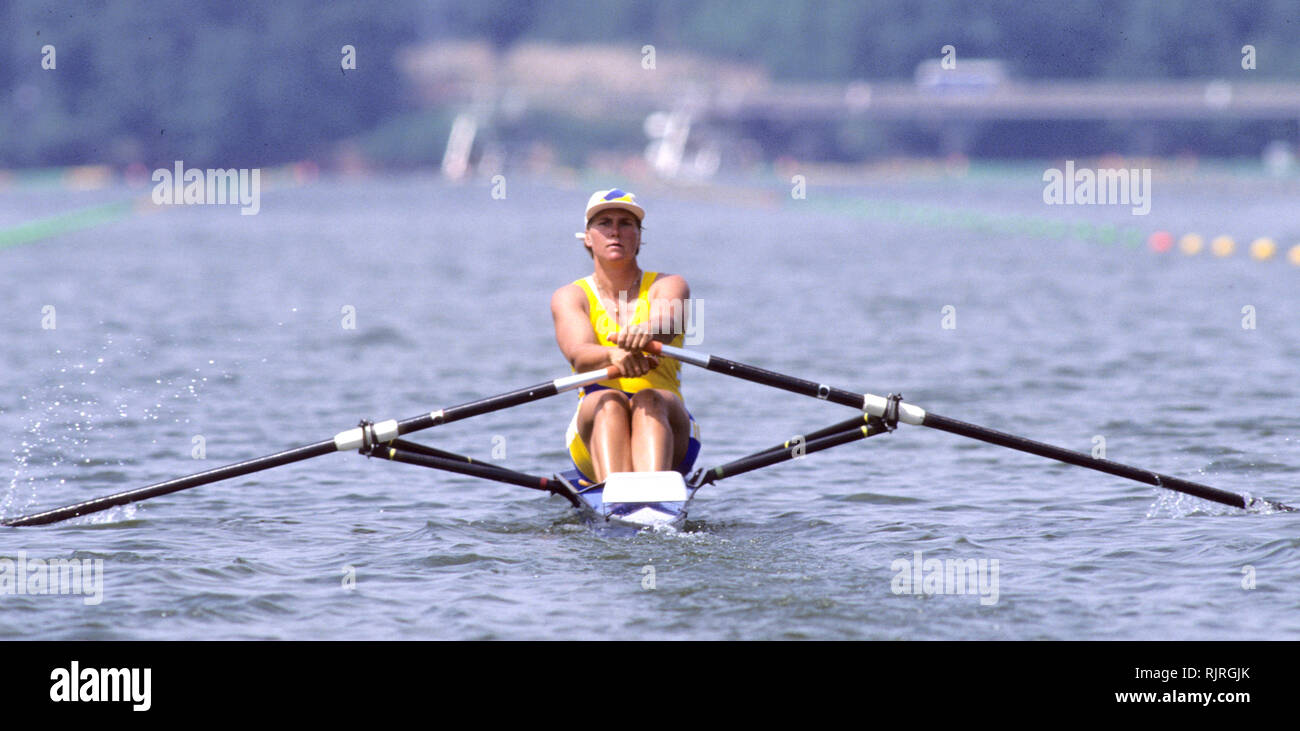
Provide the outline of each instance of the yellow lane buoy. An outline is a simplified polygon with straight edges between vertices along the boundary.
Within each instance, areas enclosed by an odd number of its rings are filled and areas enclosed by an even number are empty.
[[[1230,256],[1235,251],[1235,241],[1229,236],[1225,235],[1221,235],[1214,238],[1211,243],[1211,250],[1215,256],[1222,257]]]
[[[1267,237],[1261,237],[1254,240],[1250,246],[1250,254],[1254,259],[1261,260],[1265,260],[1270,258],[1276,253],[1277,247],[1275,242],[1271,239]]]

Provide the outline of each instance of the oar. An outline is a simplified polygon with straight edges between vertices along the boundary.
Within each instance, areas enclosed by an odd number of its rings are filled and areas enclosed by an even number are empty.
[[[400,421],[392,420],[360,426],[340,433],[331,439],[183,477],[43,512],[0,521],[0,526],[27,526],[53,523],[127,504],[340,451],[360,450],[375,444],[391,441],[399,436],[436,426],[534,401],[601,381],[618,377],[619,371],[614,365],[604,369],[572,375],[483,399],[435,411]]]
[[[1295,511],[1293,507],[1258,497],[1247,499],[1241,495],[1187,480],[1131,466],[938,415],[911,404],[872,394],[861,394],[793,377],[710,355],[703,355],[684,349],[652,341],[646,350],[657,355],[667,356],[708,370],[859,409],[871,415],[940,430],[1091,469],[1243,509],[1265,508],[1282,511]]]

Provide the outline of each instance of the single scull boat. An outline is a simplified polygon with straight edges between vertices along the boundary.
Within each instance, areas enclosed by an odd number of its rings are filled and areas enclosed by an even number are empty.
[[[400,438],[404,435],[454,421],[527,403],[619,376],[615,367],[574,375],[403,420],[364,422],[327,440],[152,485],[42,512],[0,521],[2,526],[27,526],[48,524],[338,451],[355,451],[374,457],[479,477],[560,495],[594,525],[638,529],[682,525],[691,500],[700,488],[722,479],[893,430],[900,422],[939,430],[1103,472],[1242,509],[1258,511],[1294,511],[1293,507],[1262,498],[1242,495],[945,417],[902,401],[901,396],[857,393],[652,341],[648,351],[715,372],[854,408],[860,412],[857,416],[720,466],[696,472],[687,479],[675,472],[615,473],[596,486],[584,483],[574,474],[538,477]]]

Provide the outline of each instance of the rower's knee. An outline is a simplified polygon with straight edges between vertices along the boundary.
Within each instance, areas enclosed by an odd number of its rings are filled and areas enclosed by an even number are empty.
[[[620,392],[608,390],[595,393],[599,407],[606,408],[612,406],[618,406],[624,408],[628,407],[628,399],[626,395]]]
[[[589,443],[599,422],[605,428],[621,423],[627,428],[631,421],[631,408],[627,398],[623,393],[607,390],[587,394],[583,399],[583,403],[578,412],[577,421],[578,432],[584,442]]]
[[[593,414],[612,415],[621,415],[625,417],[630,415],[631,407],[628,398],[622,393],[610,390],[602,390],[587,397],[595,399]]]
[[[648,410],[658,412],[666,412],[670,402],[670,398],[660,391],[656,389],[647,389],[633,394],[631,401],[631,408],[634,410]]]

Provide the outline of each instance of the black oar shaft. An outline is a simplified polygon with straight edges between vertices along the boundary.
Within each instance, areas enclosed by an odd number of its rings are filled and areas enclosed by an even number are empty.
[[[1187,480],[1142,469],[1010,434],[946,417],[927,411],[922,425],[967,437],[1148,484],[1190,494],[1208,500],[1243,509],[1248,507],[1246,499],[1241,495]]]
[[[812,397],[859,409],[863,408],[864,399],[862,393],[854,393],[835,387],[789,376],[714,356],[710,356],[705,367],[709,370]]]
[[[300,461],[336,451],[333,439],[242,462],[232,464],[195,474],[43,512],[3,521],[0,525],[13,527],[41,525],[62,521],[118,506],[151,498]]]
[[[406,419],[398,422],[398,434],[403,435],[440,425],[534,401],[557,394],[559,390],[554,381],[550,381],[496,396],[479,400]]]

